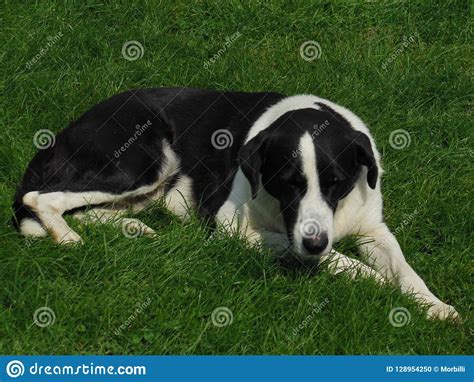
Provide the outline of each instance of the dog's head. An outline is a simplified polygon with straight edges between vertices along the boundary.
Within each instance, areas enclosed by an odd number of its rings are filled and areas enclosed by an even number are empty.
[[[252,198],[256,197],[260,187],[279,201],[281,214],[285,223],[288,238],[297,254],[303,257],[327,254],[331,250],[334,236],[334,215],[339,201],[351,191],[362,173],[362,166],[367,167],[366,182],[370,188],[375,189],[378,176],[378,169],[369,138],[364,134],[353,129],[347,121],[339,115],[324,108],[320,110],[307,108],[288,112],[279,118],[270,126],[256,135],[243,146],[240,152],[240,164],[242,171],[250,183],[252,191]]]

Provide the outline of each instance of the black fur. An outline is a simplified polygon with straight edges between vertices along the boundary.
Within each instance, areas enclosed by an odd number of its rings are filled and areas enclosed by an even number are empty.
[[[252,187],[252,195],[256,197],[260,174],[265,189],[280,202],[280,206],[290,241],[300,201],[305,194],[307,186],[306,179],[302,174],[302,165],[298,147],[302,135],[308,133],[312,136],[316,151],[319,181],[322,194],[335,212],[338,202],[351,191],[360,174],[362,165],[368,166],[368,185],[374,189],[377,176],[377,168],[368,137],[364,134],[353,129],[348,122],[333,110],[323,105],[322,110],[317,110],[312,108],[295,110],[286,113],[248,142],[241,150],[241,166]]]
[[[29,164],[22,182],[17,191],[13,208],[15,216],[13,220],[16,227],[24,217],[36,218],[35,213],[22,204],[22,197],[31,190],[43,193],[57,191],[99,191],[120,194],[154,182],[162,163],[162,140],[166,139],[181,159],[181,172],[193,178],[195,196],[199,211],[204,215],[213,215],[226,198],[237,167],[237,153],[250,127],[266,108],[280,100],[284,96],[274,93],[221,92],[186,88],[160,88],[128,91],[114,96],[96,105],[56,136],[55,146],[38,152]],[[227,150],[218,150],[211,145],[211,136],[214,131],[223,128],[229,130],[233,137],[233,145]],[[134,135],[137,125],[142,125],[148,121],[152,123],[138,139],[116,158],[116,152]]]
[[[307,132],[312,135],[316,148],[319,177],[322,191],[327,201],[335,211],[339,200],[350,192],[363,165],[368,167],[368,184],[374,189],[377,176],[377,169],[368,137],[352,129],[347,121],[327,106],[319,104],[322,110],[304,109],[287,112],[243,147],[244,141],[252,125],[267,108],[281,100],[285,96],[275,93],[223,92],[185,88],[135,89],[114,96],[95,106],[58,134],[54,146],[38,152],[29,164],[14,201],[15,226],[26,216],[37,220],[35,213],[21,203],[23,196],[30,191],[48,192],[59,191],[100,191],[115,194],[121,194],[155,182],[164,160],[163,141],[167,141],[181,161],[180,173],[189,176],[193,181],[194,199],[201,217],[213,217],[228,197],[234,177],[239,165],[252,186],[252,194],[256,196],[260,175],[265,189],[279,200],[287,228],[294,224],[299,201],[306,189],[306,179],[301,173],[301,161],[296,151],[302,134]],[[232,136],[233,146],[220,150],[212,145],[211,135],[218,129],[227,129]],[[120,149],[145,123],[149,125],[125,151]],[[176,176],[168,181],[167,190],[176,182]]]

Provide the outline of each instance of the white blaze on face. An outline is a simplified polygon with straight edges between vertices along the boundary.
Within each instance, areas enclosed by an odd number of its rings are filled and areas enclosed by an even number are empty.
[[[328,253],[332,246],[333,234],[333,212],[323,197],[320,189],[315,149],[313,141],[309,133],[305,133],[300,140],[299,146],[299,150],[303,173],[307,181],[307,191],[303,198],[301,199],[293,232],[294,246],[295,251],[299,254],[308,254],[303,245],[303,239],[318,235],[321,233],[326,233],[328,237],[328,244],[326,248],[320,255],[324,255]]]

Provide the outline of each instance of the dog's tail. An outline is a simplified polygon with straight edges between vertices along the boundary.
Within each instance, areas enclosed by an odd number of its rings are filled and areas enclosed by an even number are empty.
[[[45,183],[46,177],[50,171],[50,164],[54,155],[55,145],[46,149],[39,150],[34,156],[28,165],[16,192],[12,208],[13,215],[12,220],[13,227],[19,231],[22,235],[27,236],[43,237],[48,235],[44,225],[39,217],[31,207],[23,201],[25,196],[33,191],[41,192]]]
[[[23,197],[25,193],[20,189],[16,193],[12,208],[13,211],[12,224],[16,230],[17,230],[23,235],[28,237],[29,236],[43,237],[47,235],[46,231],[42,225],[40,220],[36,213],[29,207],[23,203]]]

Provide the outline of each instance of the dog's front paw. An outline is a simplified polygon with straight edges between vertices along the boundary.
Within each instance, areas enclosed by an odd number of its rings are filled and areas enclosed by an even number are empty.
[[[428,309],[427,313],[428,319],[432,319],[447,320],[445,319],[460,320],[460,316],[454,307],[450,305],[442,303],[438,303],[438,304],[433,305]]]
[[[60,244],[65,245],[71,245],[82,244],[84,243],[82,239],[75,231],[71,230],[70,230],[58,240]]]

